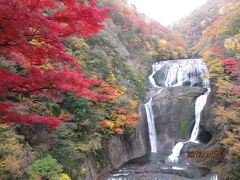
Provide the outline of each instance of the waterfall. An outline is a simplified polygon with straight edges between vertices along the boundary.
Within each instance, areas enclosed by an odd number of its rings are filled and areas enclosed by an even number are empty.
[[[167,158],[172,162],[176,162],[178,161],[178,157],[183,146],[188,142],[200,143],[197,140],[197,138],[199,130],[200,119],[201,113],[207,101],[207,98],[210,92],[210,88],[208,88],[208,90],[202,95],[197,98],[195,105],[195,124],[191,134],[191,136],[189,140],[185,142],[179,142],[173,147],[172,152],[172,154]]]
[[[195,124],[192,132],[189,141],[197,143],[197,138],[199,130],[199,126],[201,113],[206,103],[208,95],[210,91],[209,79],[201,77],[208,73],[205,63],[200,59],[189,59],[185,60],[181,60],[163,61],[152,64],[152,72],[149,76],[149,81],[152,87],[151,91],[153,92],[149,101],[145,105],[145,107],[147,118],[149,134],[149,138],[150,142],[151,152],[157,152],[157,135],[155,127],[154,119],[154,115],[152,109],[152,98],[157,94],[161,93],[161,89],[166,87],[187,86],[191,87],[196,86],[201,86],[207,88],[207,91],[202,95],[197,98],[195,105]],[[172,150],[172,154],[168,157],[170,161],[177,161],[179,155],[182,148],[186,142],[178,142]],[[159,71],[164,71],[165,75],[163,80],[162,86],[157,85],[156,81],[154,79],[154,75]]]
[[[157,136],[155,127],[154,116],[152,109],[152,101],[153,95],[148,102],[144,105],[145,107],[147,118],[148,125],[149,137],[150,142],[151,152],[156,153],[157,153]],[[152,72],[150,76],[149,75],[149,80],[154,89],[159,89],[160,87],[156,85],[155,80],[154,81],[153,76],[162,66],[158,64],[153,64],[152,67]],[[160,93],[161,89],[159,90],[158,90],[157,94]]]
[[[151,101],[152,103],[152,97],[149,102],[145,104],[145,106],[147,118],[148,125],[149,135],[151,149],[151,153],[152,152],[156,153],[157,151],[157,138],[155,126],[154,119],[153,115],[154,115],[152,111],[152,106]]]
[[[145,108],[148,126],[149,138],[151,153],[148,153],[142,157],[139,157],[128,162],[122,167],[107,177],[107,180],[121,180],[144,179],[173,179],[175,178],[188,179],[193,177],[199,179],[218,180],[218,176],[214,173],[212,173],[204,168],[198,167],[193,167],[186,164],[175,164],[177,162],[182,148],[187,142],[191,142],[198,143],[197,138],[198,138],[199,128],[201,117],[201,113],[207,101],[207,98],[211,90],[209,79],[203,77],[208,73],[207,68],[202,59],[188,59],[184,60],[172,60],[157,62],[152,65],[152,71],[148,78],[149,84],[149,89],[144,106]],[[166,102],[160,103],[157,101],[164,99],[166,93],[166,98],[169,98],[169,103],[180,102],[169,96],[176,95],[171,93],[178,93],[178,86],[186,86],[193,87],[197,86],[202,88],[179,88],[181,93],[185,95],[184,89],[190,92],[197,92],[198,94],[203,91],[203,87],[206,89],[205,93],[196,98],[194,113],[195,115],[195,123],[189,140],[185,142],[180,142],[175,145],[172,150],[172,154],[166,158],[165,154],[155,154],[158,152],[160,153],[163,147],[165,142],[161,142],[163,138],[161,136],[162,134],[166,135],[168,131],[162,132],[156,132],[155,121],[161,120],[162,116],[165,118],[163,123],[168,123],[168,114],[169,116],[169,128],[171,128],[172,122],[171,120],[173,111],[168,111],[168,106],[164,107],[164,108],[160,105],[168,105],[168,99],[166,99]],[[185,101],[188,103],[187,108],[191,109],[191,103],[195,95],[194,95],[189,98],[191,102]],[[157,110],[163,108],[162,113],[166,112],[168,113],[162,114],[154,111]],[[167,145],[172,143],[172,135],[166,138],[170,140]],[[174,134],[170,130],[168,134]],[[175,163],[169,165],[169,161]],[[175,106],[169,106],[169,108],[173,107],[175,110]],[[187,120],[190,121],[191,114]],[[184,96],[176,96],[175,98],[182,97]],[[177,105],[176,108],[182,108]],[[159,124],[156,124],[159,130]],[[158,98],[158,94],[162,94]],[[180,122],[186,117],[183,117]],[[174,101],[170,100],[174,99]],[[175,88],[168,88],[173,87]]]
[[[208,88],[208,90],[202,95],[197,98],[195,105],[195,124],[191,134],[190,140],[189,141],[193,142],[197,142],[197,138],[199,130],[199,126],[201,115],[201,113],[207,101],[207,98],[210,92],[210,88]]]
[[[155,81],[153,77],[156,72],[164,65],[157,63],[155,64],[153,64],[152,67],[152,72],[150,76],[149,74],[149,80],[151,84],[154,88],[159,88],[159,86],[157,86]]]
[[[215,175],[209,180],[218,180],[218,176],[216,175]]]
[[[197,140],[199,130],[199,126],[201,118],[201,113],[207,101],[207,98],[211,90],[210,87],[210,83],[208,78],[202,78],[203,80],[202,86],[206,88],[207,88],[207,90],[204,94],[197,97],[195,104],[195,122],[194,127],[192,131],[191,136],[189,140],[185,142],[179,142],[173,147],[172,152],[172,154],[167,158],[172,162],[178,162],[178,158],[180,154],[180,152],[184,145],[185,144],[188,142],[200,143]],[[207,68],[205,64],[204,63],[204,67],[202,70],[204,71],[196,71],[196,75],[200,75],[202,76],[208,73]]]

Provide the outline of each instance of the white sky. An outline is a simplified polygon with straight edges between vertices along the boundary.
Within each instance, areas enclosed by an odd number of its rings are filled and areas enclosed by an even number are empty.
[[[186,16],[194,10],[204,4],[207,0],[128,0],[130,4],[134,4],[138,10],[140,12],[145,14],[146,16],[159,22],[163,25],[169,25]]]

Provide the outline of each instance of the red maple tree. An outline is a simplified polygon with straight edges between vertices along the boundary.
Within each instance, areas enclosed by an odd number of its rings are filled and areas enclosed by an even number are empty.
[[[239,72],[240,59],[236,59],[232,57],[228,57],[230,58],[224,59],[224,63],[226,67],[226,71],[229,72],[235,73]]]
[[[0,67],[0,122],[13,123],[33,124],[37,122],[49,125],[56,128],[65,117],[45,117],[36,115],[22,114],[13,111],[13,105],[5,99],[20,93],[26,94],[32,94],[36,96],[45,96],[55,98],[59,93],[72,92],[79,96],[85,96],[92,99],[97,99],[99,95],[89,90],[88,87],[99,83],[98,81],[86,78],[83,71],[73,56],[67,54],[66,49],[62,42],[66,38],[73,34],[77,35],[86,36],[96,33],[103,28],[102,22],[107,18],[107,13],[110,9],[98,9],[94,0],[9,0],[1,0],[0,7],[0,60],[5,64],[19,66],[24,73],[20,73],[15,69],[10,70],[6,68]],[[100,97],[107,97],[101,95]]]

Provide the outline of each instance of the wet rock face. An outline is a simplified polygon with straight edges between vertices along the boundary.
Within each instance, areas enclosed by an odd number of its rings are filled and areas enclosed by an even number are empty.
[[[154,118],[157,134],[158,150],[165,153],[171,153],[172,147],[176,144],[177,139],[188,140],[190,136],[191,129],[194,122],[194,109],[196,97],[197,97],[205,92],[205,88],[195,87],[175,87],[173,88],[168,88],[164,89],[161,93],[153,97],[152,108],[153,108]]]
[[[206,133],[210,135],[213,135],[215,127],[214,124],[214,120],[216,116],[216,115],[213,110],[212,105],[213,105],[214,97],[213,92],[211,92],[208,97],[206,105],[205,105],[201,114],[200,129],[200,133],[206,134]]]
[[[182,86],[193,86],[193,87],[197,86],[201,87],[203,83],[200,72],[196,71],[198,70],[194,68],[192,69],[187,69],[190,71],[183,73],[184,78],[180,80],[184,81],[182,82]],[[171,64],[167,64],[162,67],[155,73],[153,77],[157,85],[163,87],[165,86],[166,79],[168,78],[168,72],[169,74]],[[173,86],[173,84],[177,84],[178,79],[173,79],[175,80],[171,82]],[[177,71],[174,73],[178,73]]]
[[[165,80],[167,76],[167,72],[169,68],[167,66],[163,66],[162,68],[155,73],[153,77],[155,81],[158,86],[165,86]]]
[[[193,77],[190,79],[194,82],[193,86],[202,86],[202,82],[203,82],[201,78],[199,77]],[[191,81],[185,81],[183,84],[183,86],[190,86],[191,85]]]
[[[198,143],[199,144],[191,142],[186,142],[188,143],[184,144],[183,148],[181,150],[181,154],[183,154],[189,152],[194,152],[199,150],[203,145],[204,144]],[[187,156],[186,155],[182,156],[186,158]]]

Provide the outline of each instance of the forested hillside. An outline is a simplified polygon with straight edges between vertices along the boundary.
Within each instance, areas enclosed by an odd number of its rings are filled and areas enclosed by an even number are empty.
[[[156,22],[148,19],[142,14],[138,13],[134,7],[129,6],[125,0],[80,0],[55,1],[47,0],[2,0],[0,4],[0,128],[0,179],[58,179],[64,180],[95,177],[105,170],[110,170],[112,166],[106,147],[108,140],[113,137],[121,137],[124,133],[128,139],[134,138],[135,127],[138,126],[138,105],[142,100],[145,92],[144,83],[149,65],[156,60],[186,58],[184,41],[173,33]]]
[[[222,133],[218,142],[226,149],[227,153],[225,161],[217,169],[224,179],[239,179],[240,165],[240,113],[239,109],[240,101],[240,35],[240,2],[237,0],[209,0],[207,3],[187,17],[183,19],[172,27],[172,29],[183,36],[186,40],[190,49],[188,56],[202,56],[207,63],[209,68],[209,76],[212,80],[214,87],[214,111],[217,116],[215,119],[216,129],[221,129]]]

